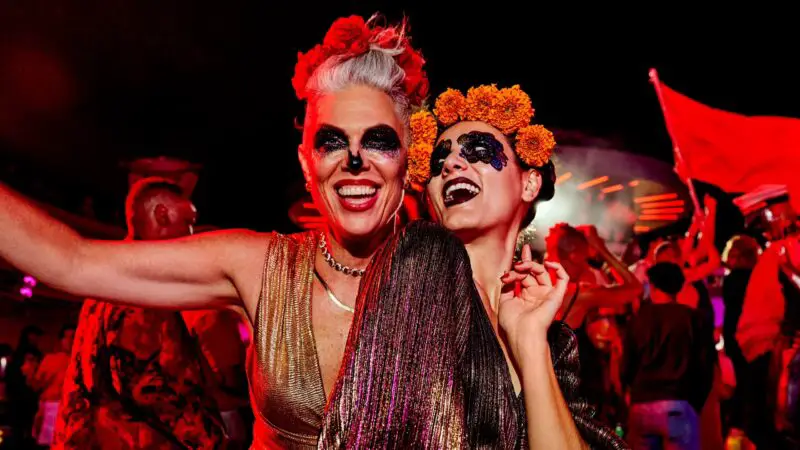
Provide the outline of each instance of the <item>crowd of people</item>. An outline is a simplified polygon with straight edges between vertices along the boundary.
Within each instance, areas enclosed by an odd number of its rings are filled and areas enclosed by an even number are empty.
[[[786,188],[774,185],[740,197],[736,201],[747,221],[747,234],[736,234],[728,240],[721,253],[715,248],[717,203],[713,197],[705,197],[706,210],[696,218],[685,235],[653,239],[640,251],[628,251],[625,255],[644,254],[643,258],[624,261],[630,265],[619,274],[621,260],[609,261],[593,228],[562,225],[551,230],[548,252],[572,259],[567,267],[579,293],[600,292],[595,303],[586,304],[587,311],[575,310],[580,301],[565,300],[563,318],[575,314],[572,324],[580,339],[582,378],[585,396],[598,406],[598,419],[618,430],[633,448],[688,448],[716,449],[731,448],[797,448],[796,401],[796,315],[792,303],[798,294],[797,259],[798,255],[797,216],[789,205]],[[640,289],[618,297],[614,294],[628,286]],[[630,245],[640,248],[641,243],[635,240]]]
[[[179,186],[167,179],[148,178],[133,184],[126,203],[128,238],[118,242],[85,239],[3,184],[0,190],[0,257],[49,285],[86,298],[77,328],[64,328],[60,351],[39,361],[34,332],[26,334],[14,356],[10,375],[22,408],[14,438],[56,448],[395,448],[722,449],[724,435],[737,444],[770,449],[794,448],[798,373],[795,318],[799,265],[796,215],[789,209],[786,189],[770,187],[736,199],[754,237],[736,236],[721,257],[715,246],[717,200],[707,196],[686,236],[651,242],[639,260],[625,261],[610,252],[594,227],[561,224],[548,232],[546,255],[534,255],[529,245],[518,245],[519,234],[534,221],[538,202],[552,200],[556,186],[553,134],[534,121],[531,100],[519,86],[475,85],[465,93],[451,88],[429,102],[424,60],[402,27],[385,27],[355,16],[336,21],[322,43],[300,57],[292,84],[307,109],[298,154],[310,195],[327,221],[326,229],[288,235],[232,230],[193,234],[196,210]],[[404,194],[423,199],[428,220],[399,223]],[[726,268],[722,313],[715,309],[710,279]]]

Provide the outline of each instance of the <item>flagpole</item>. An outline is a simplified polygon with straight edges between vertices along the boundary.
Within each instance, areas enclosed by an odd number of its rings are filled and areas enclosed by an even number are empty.
[[[674,157],[678,166],[679,170],[686,170],[686,165],[677,142],[675,138],[664,99],[661,87],[661,83],[655,68],[651,68],[649,72],[649,77],[651,82],[654,86],[656,93],[662,112],[667,130],[673,145],[673,149]],[[695,214],[704,214],[704,210],[700,208],[700,203],[697,196],[692,179],[687,176],[684,181],[688,188],[695,210]]]

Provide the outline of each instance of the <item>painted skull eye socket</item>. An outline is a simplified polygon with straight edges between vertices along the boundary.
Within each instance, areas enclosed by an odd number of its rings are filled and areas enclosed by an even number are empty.
[[[484,132],[472,131],[459,137],[458,142],[461,147],[460,155],[470,163],[473,164],[479,162],[485,163],[490,165],[498,171],[502,170],[508,163],[508,159],[504,152],[502,143],[497,140],[493,134]]]

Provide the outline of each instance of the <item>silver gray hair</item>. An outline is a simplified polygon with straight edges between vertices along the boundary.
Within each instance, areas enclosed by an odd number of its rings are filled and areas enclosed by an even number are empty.
[[[406,75],[404,70],[399,65],[395,57],[403,52],[403,48],[389,49],[372,46],[369,51],[361,55],[347,59],[333,57],[324,62],[313,74],[308,81],[306,88],[312,100],[322,95],[343,90],[349,87],[358,85],[372,87],[385,93],[391,97],[397,114],[405,128],[405,142],[410,144],[410,130],[409,126],[411,111],[411,103],[403,88],[403,83]]]

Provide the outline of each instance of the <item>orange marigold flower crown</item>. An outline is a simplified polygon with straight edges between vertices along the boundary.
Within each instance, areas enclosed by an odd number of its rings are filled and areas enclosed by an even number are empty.
[[[377,48],[397,51],[395,58],[398,64],[404,71],[403,89],[412,105],[420,105],[428,94],[429,84],[426,72],[423,68],[425,61],[420,52],[411,46],[404,21],[399,27],[384,27],[375,25],[375,16],[367,21],[361,16],[354,15],[349,17],[336,19],[325,36],[323,42],[305,53],[298,53],[298,58],[292,83],[299,100],[307,100],[310,94],[307,90],[307,85],[316,70],[329,59],[334,57],[344,60],[363,55],[373,48]]]
[[[516,85],[509,88],[498,89],[495,84],[471,87],[465,96],[458,90],[448,89],[437,98],[432,112],[422,108],[411,116],[412,143],[409,150],[409,175],[413,184],[418,187],[425,184],[430,177],[430,159],[438,132],[439,126],[447,127],[459,121],[482,121],[493,126],[506,135],[513,136],[514,148],[521,161],[532,167],[541,167],[550,160],[556,143],[552,133],[541,125],[531,124],[534,112],[529,96]]]

